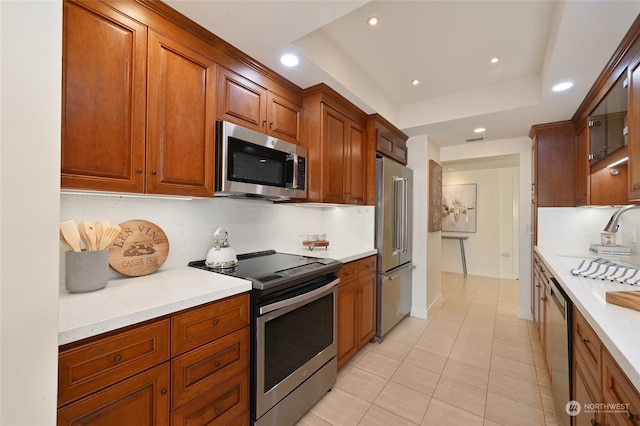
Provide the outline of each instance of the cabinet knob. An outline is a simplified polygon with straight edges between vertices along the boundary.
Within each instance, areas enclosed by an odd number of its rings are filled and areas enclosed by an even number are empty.
[[[543,296],[542,298],[541,296],[541,300],[543,301],[546,301],[547,299],[547,298]]]
[[[218,319],[214,319],[213,322],[214,325],[218,325],[219,321]]]
[[[138,173],[142,173],[143,169],[142,171],[142,168],[139,168],[135,171]]]
[[[590,419],[592,420],[590,421],[592,426],[601,426],[601,424],[594,419]]]
[[[581,337],[580,339],[582,343],[589,343],[589,339],[584,337]]]
[[[157,170],[152,170],[151,174],[154,175],[158,174],[157,173]]]
[[[215,414],[219,414],[220,412],[220,408],[216,407],[215,410]]]
[[[164,395],[168,394],[167,393],[167,389],[165,388],[164,388],[161,390],[161,394]]]
[[[220,361],[216,361],[215,363],[215,367],[219,367],[221,365]]]
[[[117,355],[114,357],[114,361],[117,363],[121,362],[122,358],[122,356],[121,355]]]
[[[624,414],[626,418],[633,421],[634,420],[639,420],[640,418],[639,416],[634,414],[627,409],[628,410],[625,410]]]
[[[539,288],[542,286],[540,284],[536,284],[536,287]]]

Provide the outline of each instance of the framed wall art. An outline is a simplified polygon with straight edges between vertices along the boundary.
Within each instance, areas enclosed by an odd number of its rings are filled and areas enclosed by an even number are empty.
[[[477,220],[476,216],[477,210],[477,184],[468,184],[443,185],[442,190],[442,231],[462,232],[477,233]]]
[[[442,227],[442,166],[431,159],[429,162],[429,227],[428,231],[431,232],[440,231]]]

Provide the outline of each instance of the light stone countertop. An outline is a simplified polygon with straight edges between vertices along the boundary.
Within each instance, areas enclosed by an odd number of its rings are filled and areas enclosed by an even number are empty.
[[[185,266],[165,270],[161,269],[152,274],[139,277],[124,277],[110,280],[104,289],[88,293],[70,293],[62,286],[59,293],[58,345],[62,345],[141,322],[156,318],[251,290],[250,281]],[[278,247],[278,252],[323,258],[334,258],[345,263],[376,254],[377,250],[364,248],[331,247],[327,250],[316,248],[312,251],[302,247]]]
[[[640,287],[575,276],[571,274],[570,270],[579,266],[581,260],[601,257],[629,267],[640,267],[640,259],[636,257],[612,256],[597,255],[587,250],[567,249],[553,247],[536,247],[536,250],[574,304],[590,325],[621,368],[638,391],[640,391],[640,311],[630,309],[606,302],[606,291],[640,291]]]

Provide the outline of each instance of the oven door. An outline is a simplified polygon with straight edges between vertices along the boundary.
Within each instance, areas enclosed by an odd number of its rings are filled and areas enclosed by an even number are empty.
[[[309,292],[283,300],[258,307],[256,322],[256,419],[260,417],[284,398],[314,373],[337,355],[336,327],[337,293],[338,278],[332,278],[329,282]]]

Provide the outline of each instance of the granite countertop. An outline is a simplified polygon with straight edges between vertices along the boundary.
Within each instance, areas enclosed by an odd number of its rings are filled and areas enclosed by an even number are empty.
[[[251,290],[252,285],[250,281],[185,266],[171,269],[159,270],[152,274],[139,277],[124,277],[110,280],[104,289],[88,293],[69,293],[62,285],[59,295],[58,345],[62,345],[141,322],[156,318]],[[334,258],[345,263],[378,253],[375,249],[359,248],[316,248],[312,251],[303,247],[281,247],[276,250],[285,253],[324,258]]]
[[[632,290],[640,291],[640,287],[626,284],[620,284],[572,275],[570,270],[578,267],[583,259],[593,259],[601,257],[629,267],[640,267],[640,258],[634,257],[622,257],[597,255],[587,250],[567,249],[552,247],[536,247],[536,250],[574,304],[590,325],[621,368],[638,391],[640,391],[640,311],[630,309],[606,302],[606,292]]]

